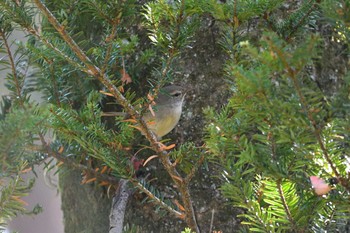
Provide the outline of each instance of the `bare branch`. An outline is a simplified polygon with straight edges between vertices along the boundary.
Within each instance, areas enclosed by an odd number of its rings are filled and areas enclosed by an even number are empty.
[[[110,222],[110,224],[109,233],[122,233],[123,231],[123,225],[126,207],[129,198],[132,193],[132,189],[128,186],[128,181],[124,179],[121,179],[119,183],[118,189],[117,189],[113,198],[110,214],[109,218]]]

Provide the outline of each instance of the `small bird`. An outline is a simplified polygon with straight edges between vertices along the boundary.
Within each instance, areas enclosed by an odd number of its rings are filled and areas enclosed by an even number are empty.
[[[170,85],[164,87],[160,89],[158,94],[154,100],[153,99],[154,105],[142,116],[150,130],[154,132],[159,139],[169,133],[177,124],[181,116],[182,110],[185,94],[182,87],[177,85]],[[127,117],[127,113],[113,112],[106,112],[101,115],[104,116],[123,116]]]
[[[169,133],[177,124],[180,118],[182,112],[182,108],[185,95],[181,86],[174,85],[170,85],[160,89],[160,90],[155,100],[154,99],[155,104],[153,108],[154,110],[154,114],[150,111],[146,112],[143,117],[147,124],[150,129],[156,134],[159,139]]]

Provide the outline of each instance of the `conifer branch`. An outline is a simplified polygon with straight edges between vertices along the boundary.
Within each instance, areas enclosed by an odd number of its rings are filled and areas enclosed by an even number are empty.
[[[184,181],[188,186],[190,182],[195,174],[197,170],[204,161],[205,157],[203,154],[198,161],[193,166],[191,170],[187,176],[186,176]]]
[[[124,108],[128,114],[137,120],[141,131],[149,141],[152,147],[159,156],[161,162],[174,182],[178,187],[181,195],[186,214],[185,219],[189,227],[198,232],[200,232],[197,224],[193,206],[191,201],[189,189],[187,184],[185,184],[181,176],[171,162],[167,153],[161,143],[159,143],[155,134],[148,128],[146,123],[142,118],[140,114],[121,93],[114,85],[109,78],[105,74],[101,73],[101,70],[91,62],[91,61],[71,37],[46,6],[39,0],[34,0],[34,2],[41,12],[46,16],[48,20],[65,41],[72,50],[85,65],[87,67],[86,73],[95,77],[100,81]],[[170,61],[166,64],[170,65]],[[163,70],[164,74],[167,70]],[[184,15],[180,14],[181,18]],[[184,5],[184,0],[182,2]]]
[[[286,36],[285,40],[288,41],[290,40],[292,36],[299,28],[304,22],[308,16],[312,13],[314,9],[317,5],[319,3],[315,2],[313,1],[315,0],[310,0],[308,4],[305,5],[311,5],[311,7],[309,9],[298,22],[292,29],[289,33],[288,36]],[[314,2],[313,4],[311,3]]]
[[[181,0],[181,4],[178,16],[176,20],[176,27],[175,36],[173,38],[175,41],[174,45],[173,50],[176,50],[178,45],[177,42],[179,41],[175,40],[179,37],[181,29],[181,27],[180,29],[182,23],[184,19],[185,0]],[[171,50],[170,52],[172,53],[176,52]]]
[[[112,23],[113,20],[107,15],[106,16],[105,12],[102,12],[104,11],[100,9],[100,7],[96,1],[89,1],[89,3],[91,3],[98,13],[99,16],[107,21],[107,22]]]
[[[23,28],[23,29],[34,36],[51,49],[60,57],[67,61],[70,64],[80,70],[84,71],[87,68],[85,68],[71,58],[62,51],[60,50],[50,42],[44,37],[40,35],[39,31],[32,26],[28,23],[26,23],[26,20],[22,18],[24,16],[20,15],[17,15],[15,11],[13,11],[5,2],[2,6],[9,10],[11,12],[12,16],[12,17],[16,17],[21,18],[21,21],[16,22]],[[18,7],[20,7],[21,2],[13,0],[14,4]]]
[[[54,74],[54,66],[52,65],[49,66],[50,76],[51,81],[52,79],[53,94],[54,96],[58,107],[61,107],[60,94],[59,90],[58,89],[57,80],[53,77],[55,77]]]
[[[282,186],[281,181],[281,179],[278,179],[276,182],[277,187],[280,198],[284,209],[286,213],[288,219],[292,226],[292,230],[296,230],[297,228],[295,224],[295,222],[289,208],[286,200],[285,197]]]
[[[40,132],[39,136],[43,146],[46,152],[49,156],[54,158],[61,162],[67,166],[72,168],[75,170],[84,171],[92,175],[99,181],[103,181],[115,186],[119,186],[120,179],[115,178],[115,177],[100,173],[94,169],[88,167],[82,164],[78,163],[71,159],[64,157],[60,153],[53,151],[46,141],[43,135]],[[182,218],[183,214],[177,211],[168,205],[156,196],[139,182],[139,181],[135,179],[131,179],[130,182],[138,189],[145,194],[159,205],[173,214],[177,217]]]
[[[154,201],[160,206],[165,209],[170,213],[174,215],[179,218],[183,218],[184,214],[176,210],[164,202],[156,196],[139,182],[140,181],[134,180],[130,181],[134,184],[134,186],[144,193],[150,198]]]
[[[188,183],[194,174],[196,169],[193,169],[192,172],[193,174],[188,177],[188,181],[185,179],[183,179],[172,164],[169,158],[165,153],[160,158],[163,165],[171,177],[175,184],[177,184],[180,192],[185,211],[185,218],[186,222],[191,229],[198,233],[200,232],[197,222],[190,194],[189,185]],[[173,38],[175,41],[179,37],[181,29],[180,26],[184,20],[185,0],[181,0],[181,4],[180,8],[179,13],[176,20],[177,25],[176,26],[175,36]],[[172,48],[169,49],[169,53],[167,61],[165,66],[162,72],[162,77],[165,77],[167,73],[171,63],[176,53],[177,48],[178,44],[174,43]]]
[[[67,166],[80,171],[84,171],[88,173],[93,175],[94,177],[100,181],[103,181],[115,186],[119,186],[120,179],[104,174],[101,173],[80,163],[77,163],[71,159],[65,157],[60,154],[61,153],[56,152],[49,146],[44,137],[40,132],[39,136],[42,144],[46,152],[49,156],[54,158],[58,160],[57,161],[61,162]],[[183,216],[182,212],[177,211],[168,205],[156,196],[139,182],[139,181],[135,179],[131,179],[130,182],[137,188],[142,192],[144,193],[150,198],[154,201],[160,206],[167,210],[171,213],[175,215],[177,217],[182,218]]]
[[[324,157],[330,166],[336,177],[340,178],[341,177],[336,167],[333,163],[328,153],[328,151],[325,145],[324,144],[321,133],[322,131],[318,126],[311,112],[308,107],[308,105],[304,96],[302,93],[301,88],[297,79],[295,72],[289,67],[288,71],[293,82],[294,86],[296,90],[302,106],[303,110],[307,116],[313,128],[313,132],[321,149],[323,153]],[[350,191],[350,187],[348,187],[349,189]]]
[[[3,41],[6,48],[6,51],[8,55],[8,57],[10,61],[11,69],[12,73],[16,88],[16,94],[19,99],[20,103],[19,101],[20,106],[23,106],[24,104],[22,93],[22,89],[19,82],[18,77],[16,70],[16,66],[14,60],[14,58],[11,51],[4,31],[0,27],[0,35]]]
[[[233,52],[234,52],[233,57],[235,60],[233,61],[237,62],[238,61],[238,57],[237,50],[235,45],[237,44],[237,30],[239,25],[239,21],[237,13],[237,4],[238,0],[235,0],[234,3],[233,12],[232,33],[233,39],[232,37],[233,49],[232,53]]]
[[[162,68],[160,80],[164,80],[170,68],[170,66],[175,56],[178,49],[177,46],[178,46],[175,42],[173,45],[169,47],[168,51],[168,55],[163,69]],[[177,18],[176,19],[176,23],[177,23],[175,32],[173,38],[174,40],[178,38],[180,34],[180,26],[183,21],[184,13],[185,1],[183,0],[181,2],[181,6],[180,11]],[[162,85],[162,83],[159,83],[154,90],[155,97],[157,96],[160,89]],[[156,27],[152,30],[156,31],[158,30]],[[153,21],[153,26],[155,24]],[[155,21],[154,19],[152,20]]]
[[[117,25],[118,19],[115,19],[116,23],[114,23],[110,26],[112,26],[112,30],[111,34],[107,37],[108,41],[106,41],[110,43],[107,48],[105,57],[103,65],[101,69],[101,73],[105,73],[108,65],[108,62],[111,56],[111,52],[113,47],[113,41],[116,37],[117,33]]]
[[[91,75],[97,76],[100,72],[98,68],[93,65],[91,61],[80,48],[76,43],[70,36],[65,29],[65,27],[60,24],[55,17],[43,3],[39,0],[34,0],[34,2],[39,9],[47,18],[51,24],[61,36],[68,45],[78,57],[86,66],[89,70],[82,70],[84,71]]]
[[[37,38],[56,53],[57,55],[65,60],[71,65],[84,72],[88,72],[86,68],[77,62],[75,61],[62,51],[59,49],[45,38],[39,34],[39,32],[32,28],[27,28],[26,30]]]
[[[86,172],[91,175],[92,174],[94,178],[101,182],[105,182],[110,185],[112,185],[117,188],[114,196],[110,213],[110,233],[120,232],[123,227],[123,223],[124,219],[126,205],[129,197],[132,194],[132,190],[129,188],[127,186],[128,181],[124,179],[118,179],[112,176],[107,175],[97,171],[97,170],[88,167],[63,156],[58,152],[53,151],[52,149],[46,141],[42,133],[39,133],[39,137],[46,152],[49,156],[54,158],[58,161],[73,169]]]
[[[37,6],[48,19],[50,22],[65,41],[82,62],[86,65],[87,69],[81,70],[88,74],[93,76],[97,78],[111,93],[116,99],[126,110],[131,116],[139,121],[141,130],[149,141],[151,142],[153,149],[161,155],[165,155],[167,154],[162,148],[160,144],[158,143],[157,138],[154,133],[150,130],[148,128],[145,121],[141,117],[141,116],[121,93],[113,84],[111,80],[104,74],[101,73],[100,69],[91,62],[91,61],[70,36],[65,29],[57,20],[45,5],[39,0],[34,0],[34,2]]]
[[[34,180],[30,180],[27,185],[25,184],[20,174],[15,174],[17,175],[8,180],[8,184],[4,184],[4,180],[0,180],[1,194],[0,203],[0,231],[2,232],[6,230],[5,228],[11,219],[19,214],[24,214],[29,212],[25,207],[27,203],[21,199],[24,196],[28,195],[32,188],[34,184]],[[19,168],[21,170],[25,169],[26,164],[21,164]]]
[[[348,190],[350,190],[350,183],[346,178],[342,178],[337,168],[332,161],[323,140],[322,135],[322,129],[320,129],[309,108],[306,100],[301,90],[301,87],[298,80],[297,75],[298,71],[291,67],[285,57],[282,51],[275,46],[270,40],[269,42],[270,47],[276,52],[287,71],[289,76],[292,81],[300,101],[303,110],[311,124],[313,133],[314,134],[319,145],[323,155],[325,159],[331,168],[333,172],[340,182],[340,184]]]
[[[59,152],[54,151],[46,141],[43,134],[39,132],[39,137],[42,144],[43,148],[50,157],[54,158],[58,161],[61,162],[67,166],[74,169],[74,170],[85,171],[97,178],[100,181],[104,181],[112,185],[118,185],[120,180],[116,178],[99,172],[82,164],[78,163],[73,160],[61,155]]]

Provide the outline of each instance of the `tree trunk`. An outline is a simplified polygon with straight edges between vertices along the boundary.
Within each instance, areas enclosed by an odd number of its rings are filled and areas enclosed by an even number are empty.
[[[77,171],[70,171],[63,169],[61,170],[59,178],[60,190],[62,201],[62,208],[64,216],[65,233],[77,233],[82,232],[86,233],[109,232],[109,216],[111,205],[111,201],[106,194],[107,191],[96,185],[90,184],[81,185],[81,181],[82,179],[81,172]]]

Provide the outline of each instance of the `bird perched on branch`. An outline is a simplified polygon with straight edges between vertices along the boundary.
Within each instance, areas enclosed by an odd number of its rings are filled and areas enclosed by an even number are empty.
[[[154,132],[159,139],[169,133],[177,124],[180,118],[182,112],[182,108],[185,95],[182,87],[177,85],[169,85],[161,88],[158,94],[154,100],[152,100],[152,104],[143,116],[143,118],[150,130]],[[127,117],[126,113],[111,112],[107,112],[102,114],[104,116],[123,116]]]

